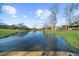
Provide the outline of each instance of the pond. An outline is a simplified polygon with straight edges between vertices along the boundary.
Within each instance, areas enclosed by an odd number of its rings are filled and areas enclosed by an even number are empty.
[[[53,36],[51,35],[46,34],[40,31],[35,31],[37,32],[30,31],[32,32],[25,33],[27,32],[23,33],[19,33],[15,35],[10,36],[5,38],[0,39],[0,52],[11,51],[64,51],[68,52],[75,53],[78,55],[79,55],[79,50],[69,45],[65,40],[65,39],[58,37],[54,35]]]

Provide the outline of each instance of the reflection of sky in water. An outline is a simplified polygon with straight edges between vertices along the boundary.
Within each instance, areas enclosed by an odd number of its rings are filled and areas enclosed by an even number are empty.
[[[21,34],[20,36],[19,34],[7,37],[7,38],[0,39],[0,51],[11,51],[9,50],[14,51],[12,50],[19,51],[25,51],[36,50],[40,50],[38,51],[43,50],[48,50],[61,51],[66,51],[75,52],[79,52],[79,51],[78,51],[75,49],[69,46],[68,45],[63,38],[62,38],[57,37],[55,40],[55,42],[53,42],[53,41],[55,37],[51,35],[45,35],[41,32],[37,31],[38,32],[31,32],[33,31],[27,33],[23,33],[23,35]],[[53,46],[56,45],[56,46],[54,49]],[[21,35],[22,35],[22,36],[21,37]]]

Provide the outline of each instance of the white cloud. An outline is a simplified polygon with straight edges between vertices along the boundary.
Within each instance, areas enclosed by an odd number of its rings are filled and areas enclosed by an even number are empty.
[[[17,12],[15,8],[11,6],[3,6],[2,9],[3,11],[11,15],[11,16],[16,18],[17,16],[16,17],[16,12]]]
[[[44,11],[45,10],[38,9],[36,13],[37,13],[37,16],[42,16],[42,15]]]
[[[25,15],[23,15],[23,18],[27,18],[27,16]]]
[[[18,17],[14,14],[10,16],[12,16],[12,17],[16,18]]]
[[[49,17],[51,13],[49,10],[46,10],[38,9],[36,13],[37,14],[37,18],[38,17],[41,19],[45,19]]]

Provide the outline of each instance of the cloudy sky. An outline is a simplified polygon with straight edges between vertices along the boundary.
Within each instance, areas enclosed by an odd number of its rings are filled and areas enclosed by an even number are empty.
[[[4,4],[0,4],[0,8],[1,12],[0,14],[0,18],[2,21],[4,23],[12,25],[13,24],[23,23],[27,26],[31,28],[34,27],[41,28],[44,24],[45,22],[49,20],[48,17],[49,17],[51,12],[49,11],[52,6],[52,5],[50,2],[49,4],[47,3],[41,4],[43,3],[34,3],[36,4],[32,3],[11,3],[7,4],[8,3]],[[59,11],[61,12],[59,12],[57,17],[58,17],[57,23],[58,21],[57,25],[65,24],[65,18],[63,18],[63,10],[65,6],[65,4],[59,4],[60,6]]]

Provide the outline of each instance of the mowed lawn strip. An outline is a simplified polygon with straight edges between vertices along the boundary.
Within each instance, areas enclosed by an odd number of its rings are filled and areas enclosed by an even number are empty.
[[[16,29],[18,30],[12,29],[0,29],[0,38],[3,38],[16,33],[19,32],[23,31],[24,30],[20,30]]]
[[[79,30],[65,31],[67,30],[60,31],[56,31],[48,30],[48,32],[46,33],[51,34],[55,34],[55,35],[63,38],[72,46],[73,46],[77,48],[79,48]]]

